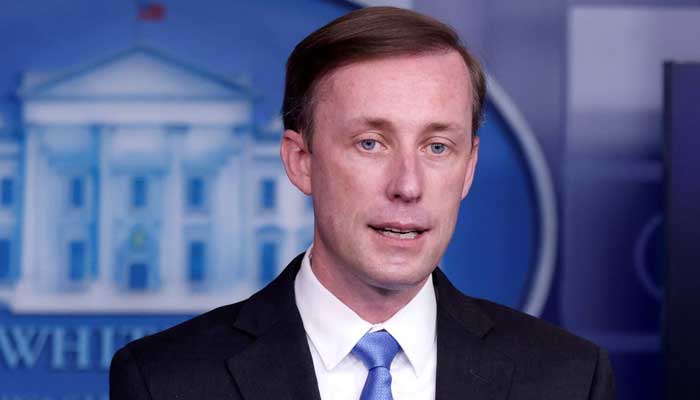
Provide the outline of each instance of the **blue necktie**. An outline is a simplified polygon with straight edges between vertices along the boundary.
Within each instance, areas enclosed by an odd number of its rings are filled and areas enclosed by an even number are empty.
[[[360,359],[368,370],[368,375],[359,400],[392,400],[390,366],[393,359],[401,348],[396,340],[385,330],[368,333],[360,339],[351,352]]]

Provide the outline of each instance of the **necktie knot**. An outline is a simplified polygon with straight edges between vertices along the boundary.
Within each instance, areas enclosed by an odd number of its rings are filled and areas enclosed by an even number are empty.
[[[361,338],[351,352],[358,357],[363,363],[368,370],[377,367],[384,367],[389,369],[392,361],[400,349],[398,342],[385,330],[371,332],[366,334]]]

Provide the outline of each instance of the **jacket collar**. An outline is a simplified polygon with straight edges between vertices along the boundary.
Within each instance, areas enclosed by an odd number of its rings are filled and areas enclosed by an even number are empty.
[[[436,400],[443,400],[460,398],[497,400],[507,398],[511,383],[514,366],[513,360],[504,354],[487,339],[489,333],[494,327],[494,323],[472,298],[466,296],[457,290],[440,270],[436,269],[433,275],[438,305],[437,330],[438,353],[437,357]]]
[[[244,399],[249,400],[278,399],[301,399],[320,400],[318,386],[303,324],[294,301],[294,279],[299,269],[303,254],[294,259],[281,274],[266,287],[247,300],[240,311],[234,324],[235,328],[249,334],[253,339],[251,344],[235,356],[227,360],[227,365]]]
[[[244,398],[248,400],[258,400],[274,398],[320,400],[313,364],[303,324],[294,300],[294,279],[300,267],[303,253],[294,259],[276,279],[245,302],[234,324],[235,328],[248,334],[253,338],[253,342],[241,352],[227,361],[227,365]],[[472,398],[476,400],[503,399],[507,396],[514,367],[513,361],[491,345],[486,339],[494,325],[492,321],[478,306],[474,300],[464,295],[454,287],[440,270],[436,269],[433,275],[438,307],[437,322],[438,351],[437,364],[436,399]]]
[[[280,322],[289,322],[290,313],[298,318],[298,311],[295,304],[294,287],[294,280],[300,268],[304,254],[302,253],[291,261],[278,277],[265,287],[246,300],[234,323],[234,327],[256,337],[264,335],[271,327]],[[297,321],[301,323],[300,316]]]

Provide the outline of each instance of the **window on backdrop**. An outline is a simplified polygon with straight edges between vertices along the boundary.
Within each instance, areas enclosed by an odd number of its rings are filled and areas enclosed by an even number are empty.
[[[3,178],[0,181],[0,204],[4,207],[8,207],[12,206],[13,202],[14,192],[14,181],[10,178]]]
[[[147,181],[145,177],[133,177],[131,184],[131,203],[132,207],[138,209],[146,207],[147,202],[148,192]]]

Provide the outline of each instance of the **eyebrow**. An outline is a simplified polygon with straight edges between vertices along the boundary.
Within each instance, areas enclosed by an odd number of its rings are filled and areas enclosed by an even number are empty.
[[[436,122],[432,122],[434,123],[429,124],[425,131],[435,132],[439,132],[452,131],[458,132],[467,131],[460,124],[450,123]]]
[[[351,124],[364,128],[369,128],[381,130],[388,130],[392,131],[395,130],[393,124],[389,121],[385,119],[376,117],[362,117],[351,120]]]
[[[350,121],[352,126],[358,126],[362,128],[368,128],[386,131],[396,131],[394,124],[390,121],[380,117],[360,117]],[[458,132],[466,132],[466,129],[460,124],[445,122],[432,122],[422,129],[422,132],[447,132],[451,131]]]

